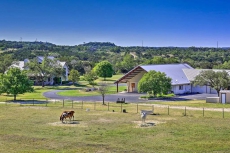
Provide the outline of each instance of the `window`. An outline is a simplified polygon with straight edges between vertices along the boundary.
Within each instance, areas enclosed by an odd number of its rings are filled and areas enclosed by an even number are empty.
[[[183,90],[183,85],[179,85],[179,90]]]

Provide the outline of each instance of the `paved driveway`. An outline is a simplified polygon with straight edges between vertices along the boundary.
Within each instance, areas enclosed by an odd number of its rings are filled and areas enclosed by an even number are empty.
[[[200,100],[205,100],[207,96],[208,97],[217,97],[217,94],[194,94],[178,95],[175,97],[170,99],[164,100],[147,100],[139,99],[140,96],[146,94],[132,93],[116,93],[118,94],[106,95],[105,97],[105,101],[113,102],[117,101],[117,99],[125,98],[125,101],[128,102],[143,102],[160,101],[172,101],[189,100],[195,100],[193,99]],[[49,91],[44,93],[43,95],[48,98],[53,99],[65,99],[77,101],[102,101],[102,96],[85,96],[81,97],[69,96],[63,96],[57,95],[57,92],[64,91],[62,90],[52,90],[54,91]]]

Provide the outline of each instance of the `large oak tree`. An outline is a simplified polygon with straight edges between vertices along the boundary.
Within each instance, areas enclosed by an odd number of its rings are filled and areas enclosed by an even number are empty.
[[[114,72],[113,69],[113,68],[111,63],[107,61],[103,61],[99,63],[94,67],[94,70],[99,77],[103,77],[104,79],[105,81],[107,77],[112,77]]]
[[[14,100],[16,100],[16,96],[19,94],[22,94],[26,92],[30,92],[34,91],[33,86],[32,88],[33,83],[28,79],[26,71],[22,71],[18,68],[11,68],[4,74],[0,74],[0,93],[4,93],[11,94],[14,96]]]
[[[218,94],[218,96],[221,89],[227,89],[230,83],[230,78],[229,74],[225,71],[217,70],[219,71],[208,70],[204,70],[200,72],[200,74],[195,77],[194,81],[194,85],[198,85],[202,86],[206,85],[209,86],[217,91]]]

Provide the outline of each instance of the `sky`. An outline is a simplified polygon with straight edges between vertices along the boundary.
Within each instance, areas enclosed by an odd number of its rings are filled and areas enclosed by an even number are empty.
[[[89,42],[112,42],[119,46],[138,46],[161,47],[175,46],[176,47],[218,47],[230,47],[230,0],[0,0],[0,40],[23,41],[40,41],[53,43],[59,45],[77,45]]]

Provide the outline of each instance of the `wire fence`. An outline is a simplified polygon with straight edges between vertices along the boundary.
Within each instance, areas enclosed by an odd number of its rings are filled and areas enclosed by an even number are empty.
[[[20,99],[16,101],[14,101],[11,99],[6,99],[5,104],[6,105],[8,106],[13,105],[27,106],[54,107],[58,107],[68,109],[80,109],[100,111],[109,111],[113,112],[130,113],[141,113],[139,112],[144,111],[153,112],[150,114],[154,115],[171,116],[178,116],[199,117],[220,118],[230,118],[230,109],[226,108],[206,108],[196,107],[198,108],[193,107],[173,106],[155,104],[133,103],[125,103],[107,102],[103,105],[102,106],[102,102],[94,102],[76,101],[64,99],[60,100],[54,99]]]

